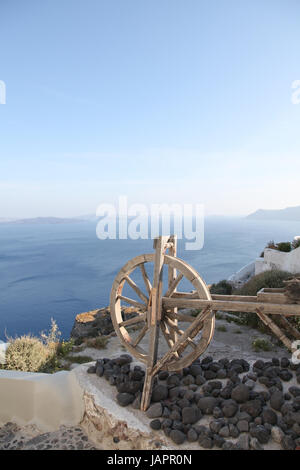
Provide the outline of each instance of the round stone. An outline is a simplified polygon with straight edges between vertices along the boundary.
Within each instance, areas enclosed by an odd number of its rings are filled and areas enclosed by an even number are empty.
[[[158,402],[163,400],[167,398],[168,396],[168,388],[164,385],[159,384],[161,385],[157,385],[153,388],[152,397],[152,401],[154,402]]]
[[[219,435],[224,438],[229,437],[230,433],[229,426],[223,426],[219,431]]]
[[[276,425],[277,423],[277,415],[272,409],[268,408],[267,408],[263,410],[262,414],[262,418],[264,423],[268,423],[272,425]]]
[[[257,426],[253,426],[250,430],[250,433],[252,437],[256,438],[259,442],[261,444],[267,444],[270,438],[270,434],[266,429],[264,426],[260,425]]]
[[[150,418],[157,418],[162,416],[163,412],[163,407],[161,403],[160,402],[151,405],[146,412],[146,415]]]
[[[238,430],[242,433],[243,432],[248,432],[249,428],[249,424],[248,421],[244,420],[240,420],[239,422],[238,420],[237,426]]]
[[[154,430],[160,430],[161,428],[161,421],[159,419],[155,419],[150,422],[150,427]]]
[[[279,391],[276,391],[271,395],[270,402],[271,407],[276,410],[280,410],[284,402],[284,397],[282,392],[278,390]]]
[[[196,378],[196,383],[198,386],[202,386],[206,381],[205,377],[202,375],[197,375]]]
[[[169,375],[170,374],[166,371],[160,371],[158,375],[159,380],[163,380],[162,381],[167,379]]]
[[[200,436],[199,441],[199,445],[205,449],[211,449],[213,446],[213,442],[212,438],[211,438],[207,436],[203,435],[204,436]]]
[[[245,403],[249,398],[249,389],[246,385],[242,384],[238,384],[238,385],[234,387],[231,394],[231,398],[237,402],[238,403]]]
[[[195,377],[197,377],[197,376],[202,374],[202,369],[200,365],[198,364],[192,364],[189,369],[190,369],[190,374]]]
[[[186,437],[184,433],[179,430],[175,430],[173,429],[170,433],[169,437],[171,438],[174,443],[178,445],[182,444],[185,440]]]
[[[189,430],[187,434],[187,440],[190,442],[196,442],[198,438],[198,435],[196,431],[194,431],[196,430],[192,428],[190,429]]]
[[[212,397],[204,397],[199,399],[197,405],[200,410],[205,414],[212,414],[213,410],[217,404],[217,402],[216,398]]]
[[[132,394],[128,393],[118,393],[116,399],[117,397],[118,404],[123,407],[127,406],[133,402],[135,398],[136,397]]]
[[[199,419],[200,417],[200,413],[198,408],[190,407],[184,407],[182,410],[182,420],[183,424],[192,424],[196,423]]]
[[[234,400],[230,399],[226,400],[224,400],[222,404],[222,410],[225,417],[229,418],[234,416],[238,410],[238,406],[236,402]]]

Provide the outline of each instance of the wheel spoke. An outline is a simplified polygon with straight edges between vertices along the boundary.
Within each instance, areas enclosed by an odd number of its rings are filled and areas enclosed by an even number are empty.
[[[167,324],[169,328],[170,328],[178,334],[181,335],[185,334],[184,333],[184,331],[179,328],[175,322],[171,320],[172,319],[166,316],[164,319],[166,324]]]
[[[152,286],[152,285],[148,277],[144,264],[141,264],[139,265],[142,275],[147,291],[150,297],[151,294]]]
[[[141,300],[145,302],[147,306],[149,300],[147,296],[143,293],[132,279],[128,276],[125,277],[125,278],[128,283],[141,299]]]
[[[121,295],[119,295],[118,297],[117,295],[117,300],[122,300],[127,303],[144,311],[144,310],[148,310],[147,309],[146,305],[129,298]]]
[[[170,318],[166,317],[165,320],[169,328],[174,331],[179,335],[182,336],[184,333],[184,331],[178,328],[178,327]],[[186,343],[190,345],[193,349],[196,349],[196,345],[190,337],[188,337],[186,341]],[[184,348],[178,350],[180,353]]]
[[[171,297],[175,290],[177,286],[183,277],[183,275],[181,272],[172,282],[169,287],[164,297]]]
[[[166,312],[166,316],[170,318],[172,320],[176,320],[184,322],[190,322],[190,323],[194,322],[196,317],[194,317],[190,315],[184,314],[177,312],[176,313],[170,312]]]
[[[146,317],[146,314],[145,314],[132,318],[131,318],[127,320],[120,322],[119,325],[120,327],[124,327],[134,325],[142,322],[145,321]]]
[[[143,338],[148,330],[148,325],[146,324],[141,331],[133,343],[133,346],[136,347],[140,342]]]
[[[164,337],[170,349],[171,348],[174,346],[174,343],[170,334],[170,332],[166,324],[162,321],[160,324],[160,327]],[[178,358],[179,357],[177,352],[173,354],[175,355],[174,356]]]

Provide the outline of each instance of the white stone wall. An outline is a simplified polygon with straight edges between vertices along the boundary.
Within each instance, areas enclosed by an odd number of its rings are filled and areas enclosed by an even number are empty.
[[[73,426],[79,424],[83,418],[84,410],[83,391],[79,385],[74,372],[63,371],[52,374],[35,373],[0,370],[0,426],[8,422],[13,422],[19,425],[34,424],[41,430],[46,431],[52,431],[57,429],[62,425],[68,425]]]
[[[293,273],[300,273],[300,247],[299,247],[287,253],[267,248],[264,251],[264,258],[258,258],[255,262],[255,274],[258,274],[267,270],[276,269],[287,271]]]

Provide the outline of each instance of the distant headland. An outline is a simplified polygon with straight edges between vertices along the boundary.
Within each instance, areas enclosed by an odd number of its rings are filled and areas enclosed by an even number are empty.
[[[293,207],[288,207],[284,209],[274,210],[260,209],[252,213],[247,216],[248,219],[259,220],[273,220],[300,221],[300,206]]]
[[[37,225],[46,224],[64,224],[69,223],[69,224],[86,222],[87,221],[82,219],[76,218],[70,218],[48,217],[36,217],[36,218],[14,219],[12,219],[0,218],[0,224],[33,224]]]

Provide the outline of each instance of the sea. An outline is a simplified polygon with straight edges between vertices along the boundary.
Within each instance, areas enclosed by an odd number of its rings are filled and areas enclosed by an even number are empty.
[[[51,317],[56,321],[64,339],[68,340],[76,314],[109,305],[110,290],[115,276],[121,267],[130,259],[139,254],[153,252],[153,240],[109,240],[100,240],[96,234],[96,222],[87,221],[82,223],[44,224],[0,224],[0,339],[4,341],[8,338],[27,333],[37,334],[50,328]],[[278,221],[262,221],[235,217],[206,217],[204,225],[204,244],[202,250],[186,250],[185,246],[186,240],[178,240],[178,256],[193,266],[207,283],[214,283],[227,278],[260,255],[267,243],[272,239],[276,242],[292,240],[295,235],[300,235],[300,222]]]

